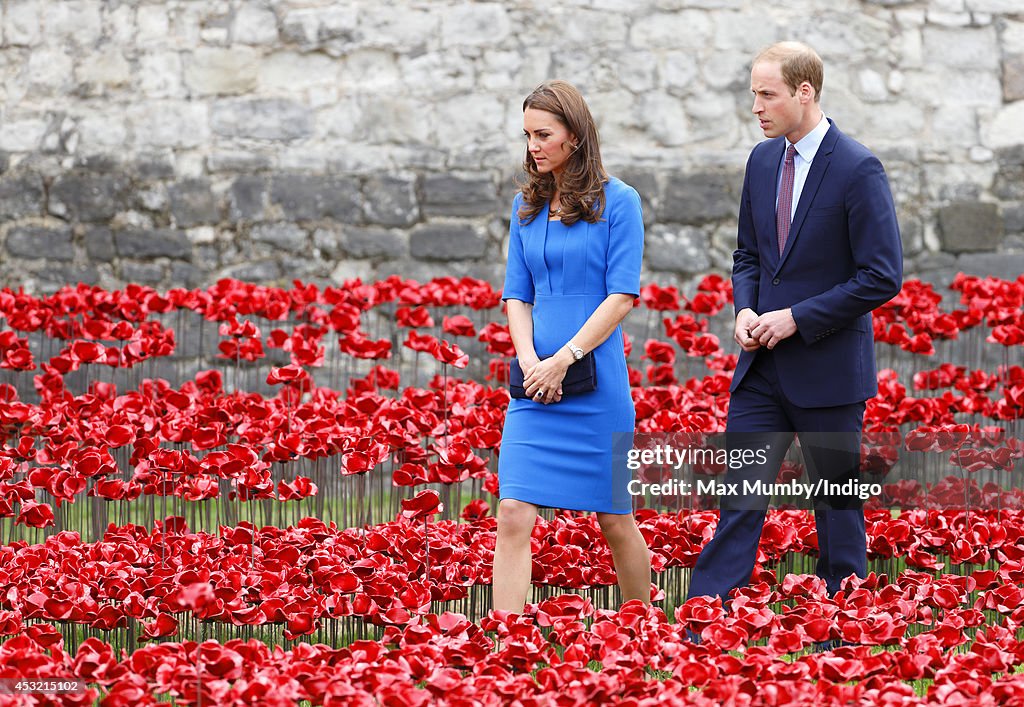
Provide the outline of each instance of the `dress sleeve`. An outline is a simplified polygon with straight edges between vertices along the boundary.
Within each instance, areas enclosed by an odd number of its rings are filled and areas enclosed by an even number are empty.
[[[607,294],[620,293],[638,297],[640,289],[640,276],[643,254],[644,229],[640,196],[632,187],[626,187],[608,201],[609,236],[606,273],[605,277]]]
[[[520,203],[520,194],[513,201],[512,212],[510,218],[510,234],[505,277],[502,296],[502,300],[516,299],[533,305],[535,292],[532,274],[527,265],[523,244],[520,233],[518,211]]]

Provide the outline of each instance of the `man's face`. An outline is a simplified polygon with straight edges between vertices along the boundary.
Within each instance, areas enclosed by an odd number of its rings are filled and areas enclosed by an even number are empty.
[[[783,79],[780,64],[776,62],[762,61],[754,64],[751,73],[751,89],[754,95],[752,111],[758,118],[760,127],[766,137],[773,138],[783,135],[789,135],[799,131],[807,102],[801,98],[807,89],[802,86],[795,95]]]

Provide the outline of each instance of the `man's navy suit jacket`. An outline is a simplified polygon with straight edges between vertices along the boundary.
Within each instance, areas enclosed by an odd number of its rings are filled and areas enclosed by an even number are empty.
[[[890,187],[881,162],[862,145],[840,132],[831,119],[829,128],[811,164],[797,205],[783,254],[778,253],[776,221],[776,193],[786,141],[782,136],[756,145],[747,163],[739,215],[738,241],[732,277],[736,313],[748,307],[758,314],[790,308],[799,331],[776,345],[773,351],[780,385],[788,400],[803,408],[830,407],[863,401],[877,394],[877,387],[871,311],[897,295],[902,285],[902,246]],[[734,391],[753,362],[755,353],[741,352],[732,385]]]

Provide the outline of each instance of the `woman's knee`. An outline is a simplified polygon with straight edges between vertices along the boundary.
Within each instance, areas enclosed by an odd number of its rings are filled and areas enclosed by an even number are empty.
[[[513,499],[504,499],[499,502],[497,515],[498,525],[498,531],[503,534],[507,533],[513,535],[528,535],[532,532],[537,516],[537,505]]]
[[[632,514],[623,514],[597,513],[598,522],[605,537],[610,542],[614,542],[628,537],[636,531],[635,521]]]

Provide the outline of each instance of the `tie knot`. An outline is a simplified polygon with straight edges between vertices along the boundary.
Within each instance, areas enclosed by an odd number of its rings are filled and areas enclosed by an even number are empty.
[[[790,162],[794,161],[796,150],[795,145],[790,144],[787,149],[785,159]]]

